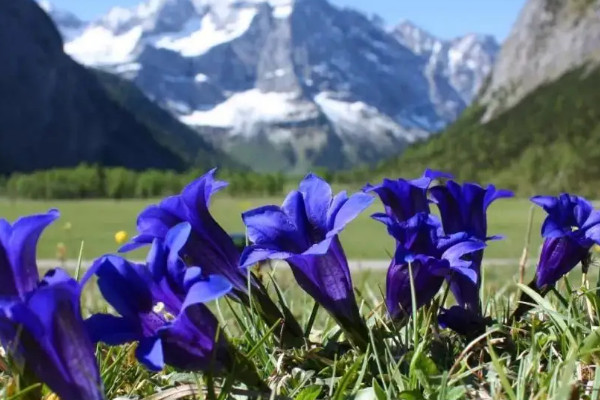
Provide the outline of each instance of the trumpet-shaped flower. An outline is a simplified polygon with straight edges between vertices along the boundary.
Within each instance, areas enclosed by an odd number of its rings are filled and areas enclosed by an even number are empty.
[[[452,176],[446,173],[427,169],[421,178],[410,180],[406,180],[401,178],[396,180],[385,179],[378,185],[366,185],[362,190],[366,192],[375,192],[380,198],[385,210],[385,215],[392,218],[398,222],[406,221],[418,213],[424,212],[429,213],[429,201],[427,197],[427,191],[434,180],[441,178],[451,178]]]
[[[82,319],[79,305],[80,293],[80,286],[63,271],[51,271],[45,280],[35,289],[26,296],[26,301],[16,298],[12,300],[4,299],[0,301],[0,341],[23,374],[32,373],[40,381],[45,383],[62,399],[68,400],[91,399],[103,399],[103,391],[93,346]]]
[[[463,232],[481,241],[500,239],[500,236],[487,237],[487,209],[492,202],[500,198],[512,197],[513,193],[506,190],[497,190],[492,184],[485,189],[476,184],[468,183],[461,185],[453,181],[449,181],[445,184],[431,188],[431,194],[440,211],[444,233],[449,234]],[[483,256],[483,250],[470,254],[471,267],[478,277],[475,282],[458,275],[450,283],[452,291],[460,305],[475,310],[479,310],[479,292],[481,284],[481,264]]]
[[[0,220],[0,342],[24,379],[34,378],[46,384],[64,400],[103,399],[103,392],[93,346],[83,323],[79,306],[80,285],[60,269],[49,271],[40,283],[36,262],[36,246],[42,231],[60,215],[57,210],[51,210],[47,213],[20,218],[12,225],[5,220]]]
[[[548,214],[542,226],[542,235],[545,239],[536,272],[536,284],[538,288],[555,284],[560,278],[571,270],[578,264],[585,261],[589,254],[591,248],[596,244],[600,244],[600,211],[594,210],[590,202],[581,197],[564,193],[557,197],[547,196],[536,196],[530,199],[535,204],[543,208]]]
[[[122,247],[120,251],[128,251],[144,245],[152,243],[154,239],[164,240],[169,229],[182,222],[188,222],[191,227],[190,235],[182,250],[183,254],[190,259],[193,265],[201,265],[204,273],[213,275],[218,274],[225,277],[239,290],[245,292],[247,288],[247,271],[238,266],[240,254],[232,239],[214,219],[209,210],[209,205],[212,195],[227,186],[226,182],[216,180],[214,175],[217,170],[213,169],[184,188],[181,194],[174,196],[167,197],[158,204],[149,206],[138,216],[137,225],[139,234],[133,238],[130,243]]]
[[[418,213],[407,221],[399,223],[391,219],[383,222],[390,224],[388,228],[398,242],[395,254],[387,273],[386,286],[386,304],[391,317],[397,319],[409,315],[412,309],[412,292],[413,288],[416,302],[416,308],[423,306],[432,300],[442,286],[444,279],[452,281],[457,275],[474,283],[478,279],[471,266],[471,261],[463,260],[464,256],[480,250],[485,247],[485,243],[472,238],[465,233],[458,233],[448,236],[443,236],[439,221],[431,215],[426,213]],[[413,287],[411,288],[411,273]]]
[[[239,266],[240,253],[233,240],[214,219],[209,211],[209,203],[212,195],[225,187],[228,183],[215,180],[215,169],[186,186],[180,195],[168,197],[156,205],[149,206],[139,215],[137,223],[139,234],[128,244],[122,247],[120,251],[128,251],[150,243],[157,239],[164,241],[170,229],[183,222],[188,222],[191,229],[185,243],[179,243],[179,253],[194,266],[202,266],[186,273],[199,273],[207,275],[222,275],[233,285],[232,297],[248,306],[250,302],[248,290],[248,275],[253,286],[251,293],[255,302],[257,311],[269,326],[280,320],[284,322],[280,335],[282,344],[289,347],[298,346],[304,343],[302,330],[292,314],[277,307],[270,298],[266,290],[258,280],[244,268]],[[183,262],[178,267],[182,271],[186,271]]]
[[[299,185],[299,190],[290,193],[281,207],[275,206],[265,206],[244,213],[243,218],[250,239],[254,244],[245,249],[242,255],[241,265],[248,266],[267,259],[286,260],[291,267],[298,284],[334,317],[357,345],[366,343],[366,328],[357,307],[347,260],[337,235],[352,220],[372,203],[373,199],[366,194],[358,193],[348,197],[345,191],[333,196],[331,187],[323,179],[309,173]]]
[[[165,364],[184,370],[206,370],[212,367],[217,370],[227,367],[232,361],[224,336],[218,337],[218,321],[204,304],[229,292],[233,286],[226,279],[218,275],[202,276],[198,267],[187,268],[177,253],[185,244],[191,228],[184,222],[167,231],[165,244],[156,238],[148,260],[148,266],[132,263],[117,256],[105,256],[97,260],[86,276],[86,280],[94,273],[98,278],[98,285],[103,296],[121,316],[95,314],[86,321],[94,340],[114,345],[135,341],[139,343],[136,352],[137,359],[151,370],[161,370]],[[210,365],[214,354],[216,365]]]

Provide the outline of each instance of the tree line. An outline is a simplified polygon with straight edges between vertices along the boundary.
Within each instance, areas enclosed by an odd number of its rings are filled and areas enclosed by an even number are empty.
[[[191,181],[207,172],[206,170],[190,170],[184,173],[178,173],[173,171],[152,169],[143,171],[136,171],[118,167],[105,167],[97,165],[82,164],[73,168],[58,168],[27,173],[15,173],[0,180],[0,188],[8,198],[45,199],[79,199],[102,198],[118,199],[159,197],[178,193]],[[283,194],[286,178],[282,173],[263,174],[247,171],[219,170],[219,178],[229,182],[227,193],[233,196],[274,196]]]

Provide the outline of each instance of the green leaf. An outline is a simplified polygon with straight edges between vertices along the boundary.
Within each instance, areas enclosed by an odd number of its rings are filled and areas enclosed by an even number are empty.
[[[457,400],[465,398],[466,391],[465,387],[459,386],[460,387],[455,387],[451,389],[446,391],[445,398],[445,400]]]
[[[317,399],[321,392],[322,391],[322,387],[318,385],[310,385],[301,391],[295,398],[295,400],[313,400]]]
[[[386,393],[376,380],[377,379],[373,379],[373,387],[377,400],[387,400],[387,396]]]
[[[408,391],[404,391],[399,394],[398,399],[403,400],[424,400],[423,396],[419,391],[415,390],[410,390]]]
[[[584,340],[582,345],[580,349],[580,354],[581,358],[584,363],[589,364],[593,361],[600,360],[600,328],[591,332]]]
[[[363,357],[359,357],[346,372],[339,382],[333,397],[334,400],[341,400],[347,398],[345,394],[346,389],[348,388],[357,374],[357,372],[361,365]]]

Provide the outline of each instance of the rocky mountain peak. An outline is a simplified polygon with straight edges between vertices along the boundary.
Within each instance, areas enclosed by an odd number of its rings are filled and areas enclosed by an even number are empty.
[[[277,160],[266,165],[265,169],[282,169],[301,172],[314,165],[338,168],[373,162],[402,149],[409,143],[439,130],[455,119],[470,100],[481,80],[478,65],[475,69],[464,67],[471,59],[458,58],[457,67],[449,64],[453,42],[439,40],[407,22],[399,28],[411,42],[403,41],[385,29],[380,20],[348,8],[339,8],[324,0],[149,0],[132,9],[115,9],[102,18],[88,25],[81,34],[66,43],[65,50],[81,63],[121,75],[134,82],[148,96],[203,136],[232,153],[241,153],[242,148],[259,143],[273,147]],[[486,48],[466,44],[470,53]],[[241,156],[253,153],[246,149]],[[435,53],[444,46],[443,54]],[[255,159],[241,161],[252,164]]]
[[[600,60],[600,0],[529,0],[523,9],[509,36],[503,45],[490,77],[490,82],[482,96],[482,103],[488,108],[483,121],[487,121],[516,104],[529,93],[545,83],[555,80],[570,70],[589,63],[598,64]]]

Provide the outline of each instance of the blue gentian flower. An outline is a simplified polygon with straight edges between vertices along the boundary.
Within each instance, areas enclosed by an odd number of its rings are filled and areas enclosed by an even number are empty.
[[[59,216],[58,210],[51,210],[47,213],[20,218],[12,225],[5,220],[0,220],[0,342],[25,381],[32,378],[44,383],[64,400],[103,399],[103,391],[93,346],[81,316],[80,305],[80,285],[61,269],[49,271],[40,283],[36,262],[36,248],[39,237],[43,230]]]
[[[182,222],[188,222],[191,226],[191,233],[181,252],[189,259],[193,265],[202,265],[203,271],[207,274],[218,274],[227,278],[238,290],[247,291],[247,271],[239,267],[238,263],[240,255],[232,239],[220,225],[215,221],[209,210],[211,196],[227,186],[226,182],[215,180],[215,168],[183,188],[181,194],[165,198],[157,205],[148,206],[138,217],[137,226],[139,234],[133,238],[131,242],[122,247],[120,251],[125,252],[151,243],[156,239],[164,240],[169,229]]]
[[[39,238],[44,229],[59,217],[59,210],[52,209],[46,213],[27,216],[18,219],[11,225],[6,219],[0,219],[0,296],[17,296],[24,298],[26,294],[37,288],[39,281],[39,277],[36,260],[36,249]]]
[[[500,198],[512,197],[513,193],[506,190],[498,190],[491,184],[485,189],[476,184],[468,183],[461,185],[453,181],[448,181],[446,185],[434,186],[430,191],[432,196],[440,211],[444,233],[449,234],[463,232],[481,241],[500,239],[500,236],[487,236],[487,209],[492,202]],[[479,310],[479,292],[481,284],[481,264],[483,256],[483,250],[470,254],[471,266],[477,276],[476,283],[457,275],[454,280],[450,283],[452,292],[460,305],[475,311]]]
[[[578,264],[584,262],[589,255],[589,251],[594,244],[600,244],[600,211],[594,210],[592,204],[587,200],[581,197],[563,193],[557,197],[547,196],[532,196],[531,201],[545,210],[548,214],[542,226],[542,235],[545,239],[536,272],[536,284],[538,288],[555,284],[560,278],[571,270]]]
[[[429,201],[427,197],[427,191],[434,180],[442,178],[451,178],[451,175],[440,171],[436,171],[427,169],[421,178],[410,180],[406,180],[401,178],[396,180],[385,179],[378,185],[373,185],[367,184],[362,190],[366,192],[375,192],[380,198],[385,210],[385,215],[396,220],[398,222],[406,221],[418,213],[430,211],[429,206]]]
[[[241,264],[246,267],[267,259],[287,261],[299,285],[333,316],[357,346],[366,344],[366,328],[357,307],[347,260],[337,235],[346,225],[371,204],[373,200],[369,195],[358,193],[348,197],[346,192],[341,192],[334,197],[330,185],[318,176],[309,173],[300,184],[298,191],[291,192],[280,207],[274,205],[261,207],[244,213],[243,218],[250,239],[254,244],[245,249],[242,255]]]
[[[121,316],[98,314],[92,316],[86,322],[95,342],[101,341],[110,345],[116,345],[135,341],[139,343],[136,352],[137,359],[150,370],[161,371],[166,363],[178,369],[192,371],[213,369],[217,371],[229,366],[233,362],[223,333],[217,335],[219,328],[217,320],[210,310],[203,304],[227,294],[232,288],[231,282],[219,275],[202,276],[198,267],[186,268],[178,253],[187,240],[191,228],[186,222],[175,226],[166,233],[166,242],[155,239],[148,260],[148,265],[135,264],[117,256],[104,256],[97,260],[85,276],[84,281],[94,274],[98,277],[98,286],[103,296]],[[216,364],[212,365],[213,355]]]
[[[407,221],[399,223],[392,219],[382,220],[388,224],[388,229],[396,239],[398,243],[394,257],[388,270],[386,281],[386,304],[391,318],[398,319],[410,315],[412,308],[412,304],[409,267],[411,268],[417,308],[429,303],[438,292],[445,280],[451,281],[458,276],[475,283],[478,278],[471,267],[471,261],[464,260],[464,256],[480,250],[486,246],[484,242],[474,239],[465,233],[458,233],[444,237],[439,221],[433,216],[427,213],[418,213]]]
[[[282,306],[282,311],[274,304],[263,285],[246,269],[239,266],[240,253],[233,240],[215,220],[209,212],[209,203],[212,195],[227,186],[226,182],[215,180],[215,170],[213,169],[184,188],[181,194],[165,198],[160,204],[147,207],[138,217],[137,224],[139,234],[128,244],[122,247],[120,251],[128,251],[153,242],[156,239],[165,240],[167,234],[171,228],[183,222],[189,223],[191,230],[186,242],[182,246],[179,252],[191,265],[202,266],[201,273],[207,275],[222,275],[234,286],[230,294],[233,298],[249,306],[248,279],[253,287],[251,293],[255,302],[255,308],[269,326],[281,320],[283,324],[277,336],[285,347],[301,346],[304,342],[302,329],[291,313]]]

